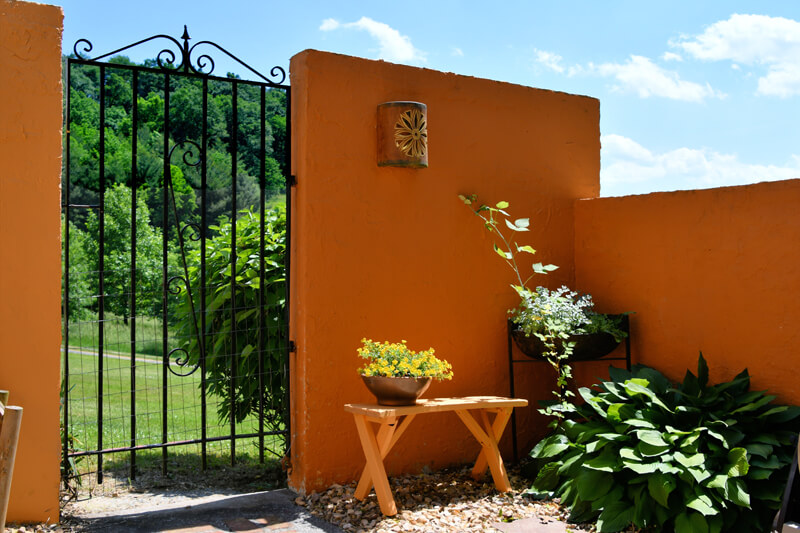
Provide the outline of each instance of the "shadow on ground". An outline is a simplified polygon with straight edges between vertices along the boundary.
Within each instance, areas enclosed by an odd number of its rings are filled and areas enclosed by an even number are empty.
[[[280,531],[342,533],[341,529],[317,518],[292,502],[297,495],[287,489],[275,490],[235,496],[215,496],[175,506],[101,513],[69,517],[67,521],[73,530],[91,532],[138,533],[188,530],[194,528],[200,529],[204,526],[212,526],[220,531],[243,531],[243,520],[255,520],[249,530]]]

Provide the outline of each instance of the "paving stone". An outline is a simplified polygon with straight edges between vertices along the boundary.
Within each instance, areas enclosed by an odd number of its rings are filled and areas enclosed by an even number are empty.
[[[224,520],[230,530],[235,533],[251,531],[263,531],[261,524],[257,524],[250,520],[245,518],[231,518]]]
[[[563,533],[567,532],[567,527],[565,523],[560,521],[552,521],[544,522],[535,516],[531,518],[525,518],[505,523],[494,523],[490,525],[503,533]]]
[[[165,530],[161,533],[225,533],[217,528],[209,524],[205,525],[195,526],[196,527]]]

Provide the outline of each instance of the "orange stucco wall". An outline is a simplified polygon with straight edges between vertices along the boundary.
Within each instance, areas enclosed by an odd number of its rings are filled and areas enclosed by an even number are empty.
[[[536,259],[565,266],[547,279],[550,285],[573,282],[573,200],[597,196],[599,189],[599,102],[594,99],[428,70],[307,50],[291,59],[294,172],[298,181],[293,201],[291,335],[299,347],[292,360],[292,487],[309,491],[357,477],[364,462],[352,416],[344,413],[342,404],[372,400],[356,372],[361,363],[356,353],[361,337],[397,341],[405,338],[413,349],[432,347],[455,367],[455,380],[431,385],[427,397],[485,394],[507,395],[509,386],[505,329],[506,310],[516,304],[511,272],[491,250],[491,241],[476,217],[456,198],[459,193],[478,193],[485,202],[511,201],[511,215],[531,217],[533,228],[523,241],[542,251]],[[473,459],[479,448],[453,414],[436,414],[418,418],[391,453],[386,466],[390,473],[465,462]],[[430,157],[427,170],[376,166],[376,120],[378,103],[401,100],[418,101],[427,104]],[[551,376],[541,367],[521,372],[520,392],[551,386]],[[520,414],[525,428],[544,422],[530,420],[531,408]]]
[[[751,371],[753,390],[769,389],[785,402],[800,404],[800,384],[796,378],[800,359],[800,202],[800,180],[778,182],[707,190],[664,193],[628,197],[585,200],[576,203],[576,284],[614,311],[633,310],[633,349],[635,361],[659,368],[674,379],[681,379],[687,368],[695,370],[699,350],[709,363],[712,381],[728,380],[746,367]]]
[[[0,0],[0,388],[11,390],[10,402],[24,408],[7,521],[57,521],[59,516],[58,499],[60,442],[59,433],[60,303],[60,222],[61,110],[61,43],[62,13],[61,8],[18,1]]]

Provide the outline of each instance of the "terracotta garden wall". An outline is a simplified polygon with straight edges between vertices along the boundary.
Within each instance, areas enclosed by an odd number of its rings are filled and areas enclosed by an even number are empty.
[[[800,179],[736,187],[577,201],[575,252],[577,287],[592,292],[598,301],[614,311],[633,310],[633,350],[636,361],[659,368],[675,379],[682,378],[687,368],[695,368],[700,350],[709,363],[712,381],[728,380],[747,366],[754,390],[770,389],[783,402],[800,404],[800,382],[796,379],[800,337]],[[584,371],[583,379],[593,378]]]
[[[491,241],[476,217],[458,200],[457,194],[477,193],[486,201],[510,200],[512,216],[530,217],[534,226],[525,241],[541,251],[537,259],[564,266],[547,280],[553,285],[574,281],[573,201],[598,195],[599,189],[599,102],[594,99],[428,70],[307,50],[293,57],[291,64],[294,172],[298,180],[293,207],[291,335],[298,347],[292,363],[292,487],[308,491],[356,478],[364,462],[352,416],[343,412],[343,403],[372,400],[356,372],[360,364],[356,351],[362,337],[398,341],[405,338],[413,349],[432,347],[454,365],[455,380],[431,385],[426,396],[507,395],[509,387],[505,328],[506,310],[516,304],[511,271],[491,249]],[[453,414],[436,414],[418,418],[393,450],[387,463],[389,474],[474,460],[479,448]],[[376,116],[379,103],[399,100],[419,101],[427,105],[430,167],[419,169],[377,166]],[[524,392],[551,387],[551,377],[544,367],[521,370],[517,389]],[[527,433],[543,430],[543,420],[530,420],[530,407],[520,416]]]
[[[60,187],[61,153],[61,45],[62,11],[57,7],[17,1],[0,0],[0,244],[0,389],[10,389],[11,403],[24,409],[8,514],[8,522],[57,520],[60,452],[59,423],[60,344]]]

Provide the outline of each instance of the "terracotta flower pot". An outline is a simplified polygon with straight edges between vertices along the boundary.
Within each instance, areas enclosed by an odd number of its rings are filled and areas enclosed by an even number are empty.
[[[407,377],[366,376],[361,375],[362,379],[369,390],[376,397],[378,405],[397,406],[415,405],[416,401],[427,389],[432,381],[431,377],[414,378]]]

